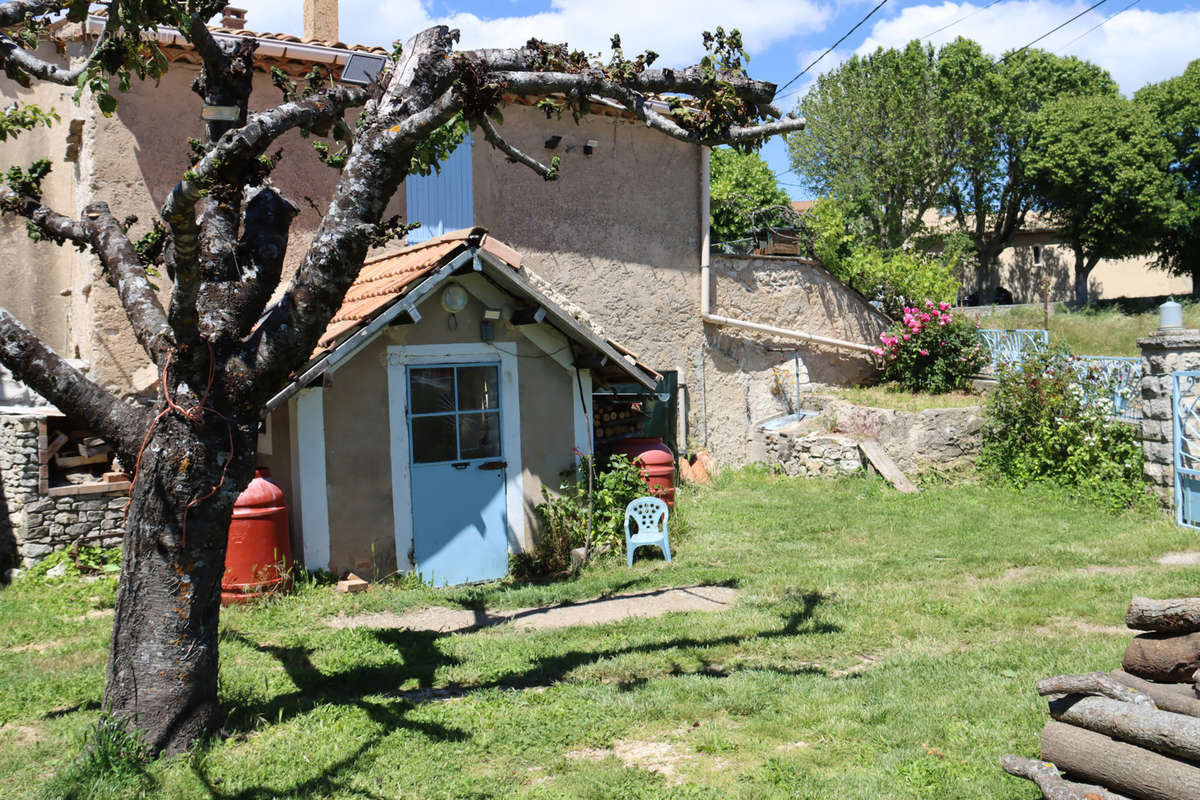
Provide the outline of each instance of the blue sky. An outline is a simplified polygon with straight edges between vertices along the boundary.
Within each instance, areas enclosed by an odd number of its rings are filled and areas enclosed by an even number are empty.
[[[463,47],[520,45],[532,36],[568,43],[591,52],[605,51],[612,33],[620,33],[626,54],[651,49],[662,54],[661,64],[681,66],[692,63],[701,55],[700,32],[720,26],[741,29],[751,58],[750,75],[784,85],[864,17],[879,0],[549,0],[340,0],[341,39],[346,42],[384,45],[437,22],[461,29]],[[976,39],[990,52],[997,53],[1027,44],[1095,3],[1060,0],[982,0],[969,2],[890,0],[833,52],[784,91],[778,105],[789,110],[814,78],[849,56],[922,38],[937,46],[960,35]],[[1173,0],[1108,0],[1036,45],[1055,53],[1088,59],[1108,69],[1128,95],[1144,84],[1179,74],[1191,59],[1200,58],[1200,3]],[[301,33],[301,0],[243,0],[249,30]],[[786,189],[798,200],[810,196],[801,179],[790,172],[783,143],[773,140],[762,151]]]

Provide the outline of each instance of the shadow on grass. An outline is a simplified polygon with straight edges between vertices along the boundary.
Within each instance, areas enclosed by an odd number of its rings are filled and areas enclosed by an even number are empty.
[[[284,722],[324,705],[351,705],[361,709],[382,728],[347,756],[329,765],[321,774],[290,787],[259,786],[224,794],[199,766],[193,768],[212,796],[221,800],[264,800],[282,795],[321,797],[342,789],[363,770],[359,760],[382,738],[397,728],[408,729],[436,741],[463,741],[470,738],[467,732],[440,724],[410,720],[406,714],[423,703],[466,696],[487,689],[518,690],[551,686],[581,667],[626,655],[662,652],[680,648],[704,649],[807,634],[836,633],[841,628],[815,619],[816,609],[829,598],[815,591],[788,597],[795,609],[784,616],[780,628],[711,637],[673,637],[650,643],[573,651],[539,658],[531,667],[481,683],[435,686],[437,671],[460,664],[461,660],[442,651],[438,642],[458,634],[397,629],[377,629],[370,632],[379,642],[395,650],[402,663],[358,666],[334,673],[323,673],[312,663],[313,648],[295,646],[283,647],[255,642],[234,630],[222,636],[275,657],[295,684],[297,689],[260,703],[248,703],[230,710],[224,730],[233,734],[253,731],[262,720]],[[820,665],[804,664],[795,667],[749,666],[728,670],[718,663],[704,660],[697,670],[676,666],[668,674],[725,678],[737,672],[764,671],[787,675],[826,675],[830,672]],[[651,679],[641,676],[617,682],[617,689],[629,692]],[[398,687],[415,680],[419,689],[396,691]],[[385,697],[383,701],[367,700],[372,695]]]

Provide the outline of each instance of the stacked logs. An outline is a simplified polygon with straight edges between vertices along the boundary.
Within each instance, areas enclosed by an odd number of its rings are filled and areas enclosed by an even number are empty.
[[[1140,632],[1125,651],[1122,670],[1053,677],[1037,682],[1038,693],[1049,698],[1050,719],[1042,731],[1040,761],[1004,755],[1000,763],[1008,773],[1034,781],[1046,800],[1200,800],[1200,662],[1200,598],[1156,600],[1135,597],[1126,614],[1126,625]]]
[[[645,425],[645,415],[640,408],[640,404],[628,402],[615,402],[603,403],[597,402],[594,420],[594,432],[597,440],[605,440],[634,435],[642,430]]]

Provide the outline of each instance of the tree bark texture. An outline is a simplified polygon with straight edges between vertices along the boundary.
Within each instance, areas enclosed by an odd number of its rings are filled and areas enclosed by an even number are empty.
[[[1095,783],[1136,800],[1195,800],[1200,797],[1200,768],[1180,760],[1113,739],[1105,735],[1052,720],[1046,723],[1041,736],[1041,755],[1044,760],[1052,762],[1073,779],[1083,782]]]
[[[1001,759],[1001,766],[1009,774],[1032,781],[1036,784],[1046,800],[1083,800],[1082,796],[1074,791],[1067,783],[1053,764],[1005,754]]]
[[[1193,681],[1193,676],[1200,667],[1200,633],[1181,634],[1146,633],[1135,637],[1127,647],[1122,660],[1123,669],[1130,674],[1147,680],[1165,683],[1187,683]]]
[[[1129,605],[1125,618],[1126,625],[1131,629],[1164,633],[1193,633],[1200,632],[1200,598],[1180,598],[1160,600],[1144,598],[1134,598]]]
[[[129,508],[104,700],[105,708],[118,717],[130,720],[153,750],[177,753],[217,731],[221,721],[217,690],[219,592],[233,502],[252,475],[256,454],[254,425],[231,425],[210,414],[200,426],[170,412],[158,420],[144,447]]]
[[[1086,695],[1100,695],[1115,700],[1153,708],[1155,704],[1151,697],[1137,691],[1102,672],[1095,672],[1079,675],[1065,675],[1039,680],[1035,687],[1040,696],[1073,694]]]
[[[1112,678],[1152,698],[1156,706],[1163,710],[1200,718],[1200,699],[1193,685],[1185,684],[1158,684],[1147,681],[1120,670],[1114,670],[1109,674]]]
[[[1084,800],[1131,800],[1129,797],[1119,794],[1101,786],[1095,784],[1083,783],[1067,780],[1065,782],[1067,786]]]
[[[1103,697],[1078,695],[1068,695],[1049,703],[1051,716],[1056,720],[1080,727],[1193,763],[1200,763],[1200,719],[1167,711],[1139,706]]]

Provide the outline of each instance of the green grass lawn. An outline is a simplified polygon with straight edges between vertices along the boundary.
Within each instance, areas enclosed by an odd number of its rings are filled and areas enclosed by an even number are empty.
[[[1200,547],[1194,532],[1177,529],[1166,517],[1106,516],[1049,491],[1018,492],[986,485],[930,486],[917,496],[899,495],[877,479],[798,480],[740,472],[724,477],[716,488],[683,495],[687,535],[672,542],[677,561],[605,565],[573,581],[541,586],[490,586],[441,591],[385,586],[347,597],[315,584],[262,607],[229,611],[222,616],[221,687],[229,736],[187,757],[155,763],[146,796],[169,798],[783,798],[982,798],[1032,800],[1037,790],[1000,772],[996,759],[1005,752],[1034,756],[1046,708],[1032,687],[1044,675],[1115,668],[1130,634],[1118,628],[1129,597],[1195,595],[1200,569],[1156,565],[1163,552]],[[52,587],[19,581],[0,593],[0,798],[36,797],[40,783],[76,753],[82,734],[97,720],[114,591],[111,583],[67,579]],[[501,627],[460,635],[332,629],[323,623],[335,615],[437,604],[505,608],[585,599],[612,592],[695,583],[729,584],[742,592],[733,609],[715,614],[683,613],[598,626],[522,633]]]
[[[1052,308],[1048,327],[1052,344],[1067,344],[1073,353],[1080,355],[1132,356],[1141,355],[1135,341],[1156,331],[1159,322],[1157,305],[1130,301],[1107,301],[1079,311],[1071,311],[1061,304]],[[982,327],[1004,329],[1043,328],[1044,317],[1041,307],[1026,307],[999,311],[978,318]],[[1200,328],[1200,304],[1190,299],[1176,298],[1183,304],[1183,322],[1186,327]]]
[[[985,401],[983,394],[965,391],[954,391],[938,394],[909,392],[902,389],[897,382],[872,386],[848,387],[837,387],[833,392],[840,398],[856,405],[905,411],[918,411],[934,408],[954,408],[984,405]]]

